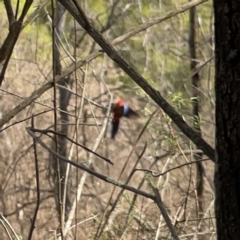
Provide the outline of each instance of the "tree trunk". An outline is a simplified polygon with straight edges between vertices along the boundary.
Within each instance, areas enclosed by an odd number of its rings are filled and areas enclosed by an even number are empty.
[[[197,24],[195,23],[195,19],[196,7],[194,7],[189,10],[189,44],[190,64],[190,68],[192,72],[192,98],[193,96],[192,102],[193,124],[193,128],[202,138],[201,134],[200,121],[200,113],[199,115],[200,109],[199,103],[200,99],[200,89],[199,91],[200,83],[200,77],[196,67],[197,67],[197,61],[196,63],[197,58],[196,47],[196,32]],[[199,161],[196,165],[195,183],[195,187],[197,199],[196,198],[197,206],[197,217],[199,218],[202,216],[203,212],[203,167],[201,162],[200,161],[202,158],[202,154],[194,154],[194,157],[195,161]]]
[[[70,191],[70,178],[67,183],[69,184],[65,185],[66,174],[67,168],[67,163],[56,158],[55,158],[52,166],[56,177],[57,175],[57,169],[59,172],[59,176],[61,180],[54,178],[55,182],[54,191],[56,193],[55,197],[57,209],[59,209],[59,205],[65,208],[65,214],[64,219],[67,219],[69,212],[71,208]],[[61,36],[64,31],[64,29],[66,18],[64,14],[65,10],[63,6],[58,3],[55,12],[55,19],[53,19],[55,27],[55,33],[54,31],[55,36],[54,51],[55,71],[56,75],[60,75],[62,70],[60,59],[60,55],[59,48],[61,46],[60,41]],[[70,101],[71,93],[65,89],[59,87],[59,107],[62,111],[60,113],[60,117],[61,123],[68,123],[68,116],[67,109]],[[58,136],[58,152],[63,156],[67,157],[67,142],[65,136]],[[64,135],[68,135],[68,124],[63,124],[56,130],[60,131]],[[59,80],[59,85],[64,86],[68,85],[70,81],[70,77],[66,77]],[[50,159],[52,159],[52,155],[50,153]],[[58,167],[58,162],[59,164],[59,170]],[[61,181],[61,184],[58,182]],[[59,214],[60,217],[60,211]]]
[[[216,73],[216,81],[215,85],[216,99],[216,159],[215,176],[216,198],[215,207],[218,239],[223,240],[240,239],[240,1],[232,0],[225,1],[221,0],[214,0],[215,24]]]

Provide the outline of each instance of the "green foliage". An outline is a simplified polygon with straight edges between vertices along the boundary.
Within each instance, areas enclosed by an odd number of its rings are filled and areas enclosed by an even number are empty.
[[[187,107],[187,106],[190,102],[189,100],[183,97],[183,93],[181,92],[177,92],[175,93],[169,92],[170,100],[172,104],[176,109],[180,110]]]
[[[90,0],[92,1],[88,1],[89,7],[92,11],[97,13],[100,14],[106,13],[107,11],[108,4],[107,3],[105,0],[97,0],[99,1]]]
[[[117,81],[123,82],[122,83],[127,85],[130,86],[134,86],[134,82],[132,81],[133,80],[128,77],[130,76],[123,75],[122,77],[121,75]]]
[[[149,17],[151,10],[152,9],[150,9],[148,4],[150,3],[148,1],[144,3],[143,4],[141,11],[141,14],[144,16]]]
[[[171,134],[164,131],[162,133],[161,131],[162,140],[164,141],[165,145],[169,147],[169,149],[176,149],[177,145],[176,139],[173,138]]]
[[[201,118],[200,114],[199,117],[195,116],[193,117],[189,117],[189,118],[194,124],[194,128],[196,129],[200,129],[200,127],[204,122]]]
[[[52,59],[52,42],[51,33],[49,30],[49,26],[45,24],[38,24],[34,26],[32,26],[32,31],[36,33],[35,34],[39,36],[37,41],[38,47],[36,50],[37,52],[37,57],[40,58],[42,59],[40,60],[46,60],[48,61]]]

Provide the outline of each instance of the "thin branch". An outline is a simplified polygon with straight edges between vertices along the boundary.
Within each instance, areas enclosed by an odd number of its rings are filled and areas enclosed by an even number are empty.
[[[39,17],[40,13],[49,2],[51,0],[46,0],[42,2],[41,2],[37,8],[29,15],[22,25],[22,29],[26,27],[27,25],[32,23],[35,19]]]
[[[79,222],[78,222],[74,225],[69,228],[69,230],[70,230],[77,227],[79,225],[87,222],[91,220],[96,220],[99,214],[100,213],[97,214],[92,216]],[[54,237],[52,237],[48,240],[52,240],[55,239],[55,235]],[[60,233],[58,233],[57,236],[60,236]]]
[[[15,19],[12,7],[11,2],[10,0],[4,0],[4,3],[6,10],[9,23],[9,26],[13,25],[12,24],[15,20]]]
[[[101,238],[100,237],[101,235],[106,225],[107,225],[108,219],[110,215],[113,211],[117,204],[117,203],[123,192],[121,190],[120,192],[118,195],[118,196],[112,205],[111,209],[108,211],[107,216],[106,213],[107,211],[113,196],[115,190],[115,186],[112,191],[105,209],[102,219],[100,223],[97,231],[95,235],[95,239]],[[121,179],[122,174],[124,171],[135,148],[141,137],[145,131],[151,120],[154,115],[155,115],[156,111],[149,117],[143,128],[139,134],[137,139],[136,140],[126,161],[117,180],[119,181],[120,177]],[[129,176],[129,177],[125,183],[126,185],[130,180],[135,171],[133,170]],[[141,156],[141,158],[145,151],[145,148],[144,150],[140,156]],[[105,219],[103,222],[103,218],[105,217]],[[137,162],[140,160],[140,157],[139,160]],[[106,217],[104,216],[106,215]]]
[[[20,239],[11,225],[8,221],[3,215],[1,211],[0,213],[0,217],[2,220],[1,221],[5,222],[10,230],[11,230],[14,235],[14,236],[17,240],[21,240]]]
[[[38,89],[34,91],[31,95],[31,96],[24,100],[17,106],[9,112],[2,117],[2,119],[0,119],[0,128],[16,115],[28,106],[44,93],[48,90],[53,87],[53,81],[49,81]],[[63,78],[67,76],[75,70],[75,65],[71,65],[71,66],[67,68],[64,71],[63,70],[61,75],[57,75],[55,78],[55,82],[57,83]],[[78,68],[86,63],[86,59],[85,59],[76,63],[77,67]],[[90,61],[95,58],[96,52],[95,54],[91,54],[89,60]]]
[[[176,240],[180,240],[180,238],[179,238],[175,229],[169,217],[167,212],[161,199],[160,193],[159,192],[157,188],[153,188],[153,190],[155,194],[156,198],[156,202],[155,202],[160,210],[165,221],[171,233],[173,238]]]
[[[143,148],[143,149],[138,157],[138,158],[133,167],[133,168],[130,173],[126,180],[125,184],[128,184],[132,178],[135,172],[134,170],[144,154],[147,146],[147,144],[145,144]],[[130,208],[127,214],[126,213],[127,218],[125,222],[125,225],[123,229],[125,229],[126,230],[129,226],[129,222],[131,218],[131,213],[135,206],[135,201],[131,201]],[[123,190],[121,190],[118,195],[115,201],[112,205],[112,211],[113,211],[120,199],[123,193]],[[126,231],[123,231],[122,235],[124,235],[124,232]],[[110,209],[109,212],[111,211]],[[135,195],[136,197],[136,194]]]
[[[33,1],[34,0],[26,0],[25,4],[24,5],[22,13],[18,21],[13,21],[10,26],[9,28],[9,32],[1,48],[0,49],[0,63],[5,60],[0,76],[0,86],[2,84],[8,64],[10,59],[15,45],[18,39],[19,35],[21,31],[23,20],[29,9]],[[7,11],[12,11],[8,9]],[[12,13],[9,14],[13,14],[13,12]]]
[[[17,2],[15,12],[15,19],[17,19],[18,15],[19,8],[19,4],[20,0],[17,0]]]
[[[109,210],[107,216],[106,213],[107,211],[113,196],[115,190],[115,186],[112,191],[107,204],[104,212],[103,217],[106,215],[104,223],[102,218],[97,231],[95,235],[95,239],[99,239],[105,227],[106,226],[110,215],[113,211],[117,204],[117,203],[123,192],[121,192],[119,193],[117,198],[112,205],[111,209]],[[156,111],[149,117],[149,118],[145,125],[144,126],[135,142],[129,155],[123,167],[119,176],[118,177],[118,182],[127,165],[134,150],[135,150],[136,146],[139,141],[141,137],[145,131],[151,120],[154,115],[155,115]],[[134,168],[132,172],[132,173],[130,174],[131,178],[135,171],[134,172]],[[129,177],[125,184],[127,184],[130,179]],[[144,150],[141,155],[146,151]]]
[[[132,192],[135,193],[136,193],[142,196],[153,200],[153,201],[157,200],[155,196],[127,185],[121,183],[104,175],[94,171],[83,164],[78,163],[74,162],[63,156],[53,150],[38,137],[33,133],[30,127],[27,127],[26,130],[29,135],[33,138],[34,138],[36,142],[40,144],[40,145],[50,153],[54,155],[63,161],[68,163],[100,179],[104,181],[112,184],[119,187]]]
[[[26,121],[32,118],[33,117],[35,117],[41,115],[50,111],[52,111],[52,109],[48,110],[45,110],[39,113],[35,114],[31,116],[15,122],[9,125],[4,128],[0,129],[0,132],[2,132],[11,127],[15,125]]]
[[[135,28],[128,33],[122,36],[116,38],[116,39],[111,43],[115,45],[115,41],[118,42],[120,41],[121,42],[141,32],[146,30],[151,27],[164,21],[175,16],[188,10],[193,7],[208,1],[209,0],[196,0],[198,1],[193,1],[185,4],[178,8],[179,9],[172,10],[163,15],[163,16],[151,19],[151,20],[144,23]]]
[[[26,0],[23,8],[22,13],[19,19],[19,20],[21,23],[22,24],[25,17],[27,13],[33,2],[33,0]]]
[[[57,27],[58,16],[57,9],[57,1],[51,0],[52,19],[52,59],[53,81],[53,106],[54,110],[53,112],[54,126],[54,130],[56,133],[57,129],[58,118],[57,111],[57,96],[56,77],[60,72],[61,66],[58,61],[59,59],[59,54],[56,43],[55,34],[55,30]],[[65,206],[63,203],[62,195],[63,191],[62,184],[63,186],[63,178],[64,176],[61,170],[62,168],[62,162],[60,162],[60,159],[53,155],[53,158],[56,163],[56,165],[54,162],[55,169],[56,179],[55,177],[55,182],[57,193],[56,199],[57,199],[56,203],[56,207],[58,211],[58,214],[60,226],[59,231],[60,231],[61,239],[63,239],[64,223],[64,217],[63,213]],[[59,148],[59,144],[61,148],[61,141],[56,134],[54,136],[54,146],[57,153],[59,153],[60,152]]]
[[[74,144],[81,147],[82,148],[87,151],[97,156],[102,159],[108,163],[111,163],[109,164],[113,165],[113,162],[107,158],[106,158],[95,152],[83,145],[75,141],[71,138],[70,138],[64,134],[57,132],[58,131],[48,130],[32,129],[30,129],[34,132],[42,133],[43,134],[52,133],[59,136],[64,137],[69,141]]]
[[[180,168],[184,166],[185,166],[199,162],[207,161],[211,160],[208,158],[207,159],[203,159],[195,161],[188,162],[173,168],[169,169],[162,173],[156,174],[156,171],[145,169],[137,169],[136,167],[135,171],[141,171],[151,173],[152,176],[154,177],[158,177],[166,174],[167,173]]]
[[[66,235],[69,228],[73,219],[77,203],[80,200],[83,188],[87,175],[87,171],[83,173],[81,178],[78,184],[77,191],[77,195],[72,205],[72,208],[69,214],[69,217],[66,223],[66,226],[64,236]],[[111,96],[108,108],[107,117],[104,121],[103,123],[103,127],[102,127],[100,132],[98,136],[95,141],[92,152],[93,151],[94,153],[99,146],[99,145],[106,131],[108,123],[108,118],[111,112],[112,96],[111,94]],[[91,153],[89,156],[88,163],[87,161],[89,167],[93,162],[93,158]]]
[[[143,24],[128,33],[113,40],[112,43],[113,45],[117,45],[142,31],[145,31],[146,29],[172,17],[187,10],[191,7],[200,4],[207,0],[201,0],[203,1],[198,0],[184,5],[180,8],[176,10],[172,10],[163,16],[150,21]],[[2,119],[0,119],[0,127],[7,123],[8,121],[33,102],[45,92],[53,86],[53,82],[49,80],[49,82],[45,84],[41,87],[33,92],[30,97],[25,100],[8,113],[4,115]],[[76,63],[74,63],[64,70],[61,75],[55,77],[56,83],[73,72],[77,69],[83,66],[96,58],[102,54],[101,52],[97,51],[84,58]],[[39,14],[39,13],[50,0],[46,0],[31,14],[25,22],[23,28],[33,21]]]
[[[150,27],[169,18],[187,10],[191,7],[202,3],[207,0],[198,1],[198,0],[184,5],[180,8],[176,10],[168,12],[167,14],[159,18],[148,22],[139,26],[136,31],[132,31],[128,34],[117,38],[113,41],[113,44],[116,45],[138,33],[147,29],[147,27]],[[17,106],[11,111],[5,115],[3,117],[0,121],[0,127],[1,127],[17,114],[24,109],[45,92],[53,86],[53,82],[49,82],[44,85],[32,93],[32,94],[28,99],[24,100],[21,104]],[[77,62],[73,64],[69,67],[64,70],[60,76],[56,76],[55,82],[58,82],[64,77],[76,70],[75,69],[80,67],[91,61],[102,54],[98,51],[93,53],[84,59]],[[191,131],[192,129],[190,131],[193,135],[191,139],[199,148],[203,150],[203,149],[199,147],[201,145],[203,148],[206,147],[206,152],[204,153],[211,156],[209,156],[214,162],[214,151],[207,143],[197,136],[195,140],[196,133]],[[175,115],[174,120],[178,122],[179,120],[179,124],[183,125],[185,123],[179,115]],[[155,94],[161,97],[160,93],[153,91],[150,95],[154,94],[154,98],[156,98]],[[166,105],[165,108],[170,104],[163,102],[163,105]],[[152,90],[151,86],[147,85],[147,86],[151,87],[147,90],[151,91]],[[189,127],[186,129],[185,130],[189,129]]]
[[[71,90],[71,89],[66,86],[64,86],[57,84],[58,87],[64,89],[68,91],[72,94],[81,98],[82,98],[83,101],[84,99],[84,103],[91,103],[93,105],[106,111],[107,109],[107,107],[101,105],[94,101],[90,99],[85,96],[78,94],[75,90],[75,92]]]
[[[200,109],[200,93],[198,90],[200,86],[200,78],[199,73],[196,68],[197,68],[197,63],[196,58],[197,60],[196,45],[196,28],[197,26],[195,22],[196,16],[196,7],[194,7],[189,10],[189,45],[190,65],[190,69],[192,72],[196,72],[196,73],[192,75],[192,105],[193,123],[193,127],[200,137],[202,137],[200,123],[200,113],[199,115]],[[203,170],[204,172],[203,167],[204,168],[201,162],[197,162],[199,163],[196,163],[195,182],[194,187],[195,185],[196,203],[197,211],[197,215],[202,214],[203,210]],[[198,161],[202,159],[202,154],[197,154],[199,155],[194,155],[194,160]]]
[[[162,97],[161,93],[152,87],[145,78],[144,78],[133,68],[124,60],[113,46],[94,28],[87,18],[84,12],[75,0],[74,1],[75,7],[72,2],[68,2],[61,0],[59,0],[62,4],[72,15],[76,20],[88,33],[99,45],[103,50],[128,76],[132,78],[134,82],[140,86],[158,105],[160,107],[164,110],[173,121],[190,140],[195,144],[213,161],[215,161],[215,152],[213,148],[192,129],[183,119],[181,115],[177,113],[175,109]]]
[[[35,223],[37,216],[38,211],[40,204],[40,189],[39,172],[38,162],[37,149],[36,142],[34,138],[33,139],[34,156],[35,162],[36,178],[37,196],[37,200],[36,207],[33,218],[31,223],[30,230],[28,237],[28,240],[30,240],[32,239],[32,235],[35,227]],[[32,121],[31,127],[34,128],[34,117],[32,117]]]
[[[5,224],[3,220],[0,219],[0,223],[1,223],[6,233],[10,240],[11,238],[12,240],[11,235],[9,231],[9,230]],[[17,240],[19,240],[18,238]]]

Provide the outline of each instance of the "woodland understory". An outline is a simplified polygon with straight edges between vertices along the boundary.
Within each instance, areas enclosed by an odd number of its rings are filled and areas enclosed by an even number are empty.
[[[214,80],[215,75],[213,9],[212,1],[202,0],[187,1],[103,0],[64,1],[36,0],[17,1],[3,0],[0,4],[0,24],[1,28],[0,43],[0,199],[0,239],[147,239],[198,239],[203,240],[216,239],[216,230],[214,200],[214,187],[215,103]],[[120,97],[141,116],[137,119],[122,118],[119,132],[114,140],[110,138],[111,106]]]

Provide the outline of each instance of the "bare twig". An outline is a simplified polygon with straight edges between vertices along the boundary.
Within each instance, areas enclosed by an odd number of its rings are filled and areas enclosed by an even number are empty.
[[[120,197],[122,193],[119,194],[118,197],[112,206],[110,212],[109,210],[106,218],[105,215],[112,199],[115,189],[115,187],[114,187],[110,196],[103,215],[103,218],[105,217],[105,221],[103,223],[103,219],[102,220],[97,231],[95,235],[95,239],[98,239],[101,235],[108,221],[108,219],[110,215],[116,206],[117,202]],[[129,160],[132,155],[132,154],[135,149],[138,142],[145,131],[152,118],[156,112],[156,110],[149,118],[148,120],[139,134],[139,135],[135,142],[127,159],[123,167],[119,176],[118,177],[118,182],[120,178],[126,167]],[[135,171],[133,170],[132,174],[134,174]],[[128,182],[129,181],[126,181],[126,185]]]
[[[19,18],[18,17],[19,6],[20,2],[19,4],[20,0],[17,0],[17,2],[15,12],[15,19]]]
[[[66,223],[66,228],[64,233],[64,237],[66,235],[69,228],[74,217],[74,215],[77,203],[80,200],[82,192],[83,186],[85,182],[87,176],[87,172],[90,173],[89,171],[85,171],[82,176],[78,184],[77,191],[77,196],[74,201],[72,205],[72,208],[69,214],[69,217]],[[95,152],[99,145],[101,141],[104,136],[107,126],[108,122],[108,118],[111,112],[112,96],[111,97],[111,98],[108,109],[107,116],[108,116],[104,121],[103,126],[93,146],[93,150],[91,151]],[[93,155],[92,152],[89,156],[88,162],[88,166],[90,166],[93,162]]]
[[[3,220],[0,219],[0,223],[1,223],[6,233],[10,240],[12,240],[11,234],[10,234],[9,230],[5,224]],[[19,240],[18,238],[17,240]]]
[[[119,44],[142,31],[144,31],[149,27],[161,22],[189,9],[191,7],[200,4],[206,0],[201,1],[197,0],[199,1],[194,1],[185,5],[184,4],[181,8],[169,12],[163,16],[150,21],[143,24],[126,34],[122,36],[118,37],[114,40],[112,42],[113,45],[117,45]],[[38,89],[33,92],[30,97],[29,97],[23,101],[17,106],[8,113],[4,115],[2,119],[0,119],[0,127],[1,127],[14,117],[33,102],[45,92],[50,89],[53,85],[53,81],[49,81],[49,82],[45,84]],[[57,83],[63,78],[67,76],[80,67],[91,61],[101,55],[102,53],[98,51],[96,51],[85,58],[73,64],[64,70],[60,75],[55,78],[56,83]],[[40,5],[38,10],[40,11],[45,5]],[[26,25],[24,25],[24,27],[30,22],[33,20],[28,20],[30,21],[26,21]],[[38,15],[38,11],[36,9],[35,15],[33,16]],[[42,4],[46,4],[49,0],[47,0]]]
[[[23,20],[29,9],[33,1],[34,0],[26,0],[23,8],[22,13],[19,19],[20,20],[14,21],[12,22],[9,28],[9,32],[5,40],[0,49],[0,63],[5,60],[4,64],[3,65],[0,76],[0,87],[4,78],[5,72],[7,68],[12,52],[17,41],[22,27]],[[12,10],[10,10],[9,4],[7,4],[9,13],[11,15]],[[5,2],[8,3],[8,1]],[[13,20],[11,19],[10,19],[11,21]]]
[[[22,29],[26,27],[27,25],[32,23],[37,17],[39,17],[40,12],[42,11],[44,7],[48,4],[50,0],[46,0],[42,2],[41,2],[37,8],[28,16],[22,25]]]
[[[197,63],[196,58],[197,60],[196,45],[196,28],[197,26],[195,22],[196,16],[196,7],[194,7],[189,10],[189,44],[190,64],[190,68],[192,72],[196,72],[192,76],[192,103],[193,123],[193,127],[200,137],[202,137],[200,123],[200,113],[199,115],[200,109],[200,94],[198,90],[200,86],[200,78],[199,73],[197,70]],[[203,167],[202,162],[198,162],[196,163],[195,184],[196,203],[197,209],[197,215],[202,214],[203,210]],[[194,155],[194,160],[199,161],[202,159],[202,154],[197,154],[199,155]]]
[[[180,240],[180,238],[179,238],[175,229],[169,217],[167,212],[161,199],[161,197],[159,192],[157,188],[153,188],[153,190],[155,194],[156,198],[156,202],[155,202],[160,210],[164,219],[165,219],[167,225],[171,233],[173,238],[176,240]]]
[[[35,210],[33,218],[31,222],[30,231],[28,236],[28,240],[30,240],[32,239],[32,235],[35,227],[35,223],[37,216],[38,211],[40,204],[40,189],[39,172],[38,162],[37,149],[36,142],[34,138],[33,139],[34,156],[35,162],[35,166],[36,178],[37,196],[37,201]],[[31,127],[34,128],[34,117],[32,117],[32,121]]]
[[[57,132],[58,131],[48,130],[32,129],[33,132],[38,132],[43,134],[52,133],[59,136],[64,137],[72,143],[78,146],[79,146],[85,150],[97,156],[107,162],[111,164],[112,165],[113,165],[112,161],[106,158],[95,152],[83,145],[75,141],[68,137],[64,134]]]
[[[76,224],[70,227],[69,230],[75,228],[79,225],[83,224],[91,220],[95,220],[99,214],[95,214],[97,215],[94,215],[88,218],[76,223]],[[51,240],[55,238],[56,237],[52,237],[48,240]],[[60,234],[57,234],[57,236],[60,236]]]
[[[57,130],[58,115],[57,114],[57,96],[56,75],[59,75],[61,71],[61,66],[59,62],[59,52],[57,48],[56,34],[55,33],[57,28],[57,24],[59,20],[58,18],[58,14],[57,1],[51,0],[52,19],[52,62],[53,84],[53,104],[54,112],[53,110],[54,128],[55,133]],[[64,186],[63,182],[64,175],[62,171],[62,169],[63,169],[61,160],[55,156],[53,156],[56,176],[55,183],[55,189],[57,190],[56,203],[56,207],[58,211],[59,222],[60,226],[59,231],[60,231],[61,239],[63,239],[64,223],[64,217],[65,217],[63,213],[64,212],[63,208],[65,208],[65,205],[63,205],[63,187],[61,186]],[[55,150],[58,154],[59,152],[59,146],[62,147],[62,142],[58,137],[58,135],[54,135],[54,142]]]
[[[20,239],[11,225],[8,221],[3,215],[1,211],[0,213],[0,218],[1,222],[5,222],[7,226],[3,225],[7,228],[5,228],[9,234],[10,234],[8,230],[8,228],[11,230],[14,235],[14,236],[17,240],[21,240]]]
[[[33,117],[35,117],[41,115],[50,111],[53,111],[51,109],[49,110],[45,110],[39,113],[35,114],[31,116],[15,122],[9,125],[4,128],[0,129],[0,132],[2,132],[11,127],[15,125],[26,121],[32,118]]]
[[[78,22],[88,33],[99,45],[102,49],[126,74],[133,79],[135,83],[139,85],[168,115],[173,121],[189,139],[195,143],[198,147],[200,149],[213,161],[215,161],[215,153],[212,147],[193,130],[183,119],[181,115],[177,113],[175,109],[163,98],[160,92],[156,90],[149,84],[147,80],[143,78],[140,74],[125,61],[111,44],[94,28],[87,18],[84,12],[75,0],[74,1],[74,5],[72,2],[68,2],[61,0],[59,0],[62,4],[72,15]]]
[[[105,209],[105,212],[103,216],[106,214],[105,221],[100,223],[99,226],[99,227],[95,236],[95,239],[99,239],[107,224],[110,216],[112,212],[113,212],[117,205],[121,197],[124,192],[124,189],[121,189],[121,190],[113,203],[111,203],[111,209],[110,209],[107,211],[106,211],[108,208],[112,199],[112,194],[111,197],[108,202],[108,203]],[[145,145],[133,168],[134,168],[136,167],[142,157],[145,152],[146,148],[146,143]],[[135,171],[133,169],[130,174],[129,173],[127,180],[126,178],[125,184],[128,184],[133,176]],[[132,204],[131,206],[133,206]],[[107,214],[105,213],[107,212]],[[127,216],[129,216],[128,214]],[[113,195],[113,192],[112,193]],[[127,222],[126,223],[127,225]]]
[[[191,164],[195,164],[200,161],[202,162],[205,161],[209,161],[210,159],[208,158],[206,159],[202,159],[197,161],[193,161],[185,163],[176,167],[174,167],[165,171],[166,172],[156,174],[156,171],[145,169],[140,169],[136,168],[135,171],[142,171],[146,172],[151,173],[151,174],[153,177],[157,177],[167,174],[167,173],[180,168],[184,166],[190,165]]]
[[[10,0],[4,0],[4,3],[6,10],[9,23],[9,26],[11,26],[11,25],[15,20],[15,19],[12,7],[11,2]]]
[[[31,129],[32,128],[28,127],[26,129],[28,134],[33,138],[35,139],[37,143],[38,143],[45,149],[50,153],[54,155],[63,161],[68,163],[96,177],[106,182],[110,183],[114,185],[138,194],[142,196],[153,200],[154,201],[156,200],[155,196],[127,185],[121,183],[104,175],[94,171],[83,164],[78,163],[71,161],[65,157],[62,156],[58,153],[53,150],[49,147],[38,137],[37,137]]]

